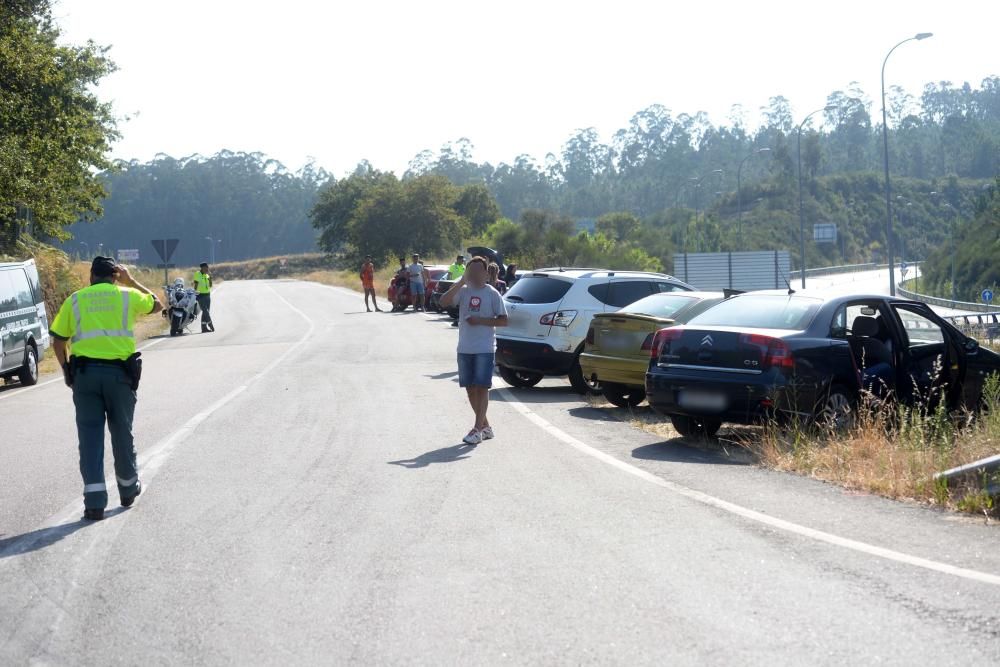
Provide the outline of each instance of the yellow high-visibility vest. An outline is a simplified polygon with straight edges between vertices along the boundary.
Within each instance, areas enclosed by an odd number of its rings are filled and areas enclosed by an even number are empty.
[[[64,301],[50,327],[50,333],[59,338],[69,341],[71,352],[74,356],[108,360],[125,360],[135,352],[134,326],[138,315],[151,312],[155,302],[153,295],[144,293],[132,288],[120,287],[110,283],[97,283],[74,293]]]

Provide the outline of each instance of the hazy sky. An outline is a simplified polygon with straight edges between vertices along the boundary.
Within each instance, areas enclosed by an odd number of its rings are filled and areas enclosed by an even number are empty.
[[[302,0],[59,0],[54,12],[68,42],[92,40],[108,46],[120,70],[100,85],[100,95],[114,101],[117,114],[134,116],[122,125],[123,138],[114,149],[115,157],[148,159],[160,151],[178,157],[196,153],[209,155],[221,149],[262,151],[295,169],[311,157],[340,177],[362,159],[401,173],[415,153],[464,136],[476,145],[476,158],[497,163],[527,152],[542,160],[547,152],[556,152],[575,129],[594,126],[606,140],[638,110],[659,102],[675,113],[707,111],[715,122],[726,122],[732,104],[742,104],[753,127],[769,97],[780,93],[792,101],[796,118],[823,105],[827,94],[858,80],[879,112],[879,68],[889,47],[919,31],[935,32],[934,38],[901,46],[888,62],[887,85],[898,84],[917,95],[926,81],[978,82],[1000,72],[1000,49],[996,40],[1000,2],[984,0],[916,1],[887,0],[694,2],[619,0],[503,0],[316,1]]]

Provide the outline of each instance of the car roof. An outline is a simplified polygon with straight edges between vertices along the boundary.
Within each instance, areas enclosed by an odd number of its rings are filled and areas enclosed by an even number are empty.
[[[543,273],[563,276],[575,279],[586,278],[610,277],[631,278],[657,278],[681,282],[680,280],[670,275],[661,273],[625,270],[614,270],[595,268],[567,267],[547,267],[533,270],[528,273]]]
[[[853,294],[831,294],[817,290],[795,290],[790,293],[788,289],[779,289],[775,290],[759,290],[746,292],[734,295],[734,298],[741,298],[760,295],[771,296],[792,296],[812,298],[821,300],[825,302],[839,301],[843,300],[847,301],[860,300],[883,300],[906,301],[908,300],[891,297],[884,295],[863,293]]]
[[[693,298],[701,300],[712,299],[720,299],[724,297],[724,292],[704,291],[689,291],[677,290],[679,291],[661,292],[652,294],[648,297],[644,297],[642,298],[677,296],[682,296],[688,298]]]

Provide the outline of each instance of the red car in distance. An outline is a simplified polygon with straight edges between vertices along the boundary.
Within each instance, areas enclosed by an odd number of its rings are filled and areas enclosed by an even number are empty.
[[[392,311],[401,311],[412,305],[412,298],[410,292],[408,278],[394,277],[390,282],[387,295],[388,299],[393,305]],[[429,283],[425,285],[424,310],[428,310],[430,303],[430,296],[433,292],[439,280],[446,277],[448,273],[448,267],[440,265],[427,265],[425,267],[429,275]]]

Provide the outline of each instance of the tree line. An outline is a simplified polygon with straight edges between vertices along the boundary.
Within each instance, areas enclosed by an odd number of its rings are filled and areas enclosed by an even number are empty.
[[[326,171],[311,164],[293,172],[277,161],[258,153],[223,151],[208,157],[197,155],[181,158],[160,155],[148,162],[118,162],[100,178],[108,192],[103,215],[99,221],[73,226],[73,239],[63,244],[63,248],[72,254],[131,248],[139,249],[142,263],[158,263],[149,240],[175,237],[181,241],[171,262],[189,265],[215,257],[217,261],[234,260],[312,251],[316,250],[316,236],[308,217],[320,187],[332,179]]]

